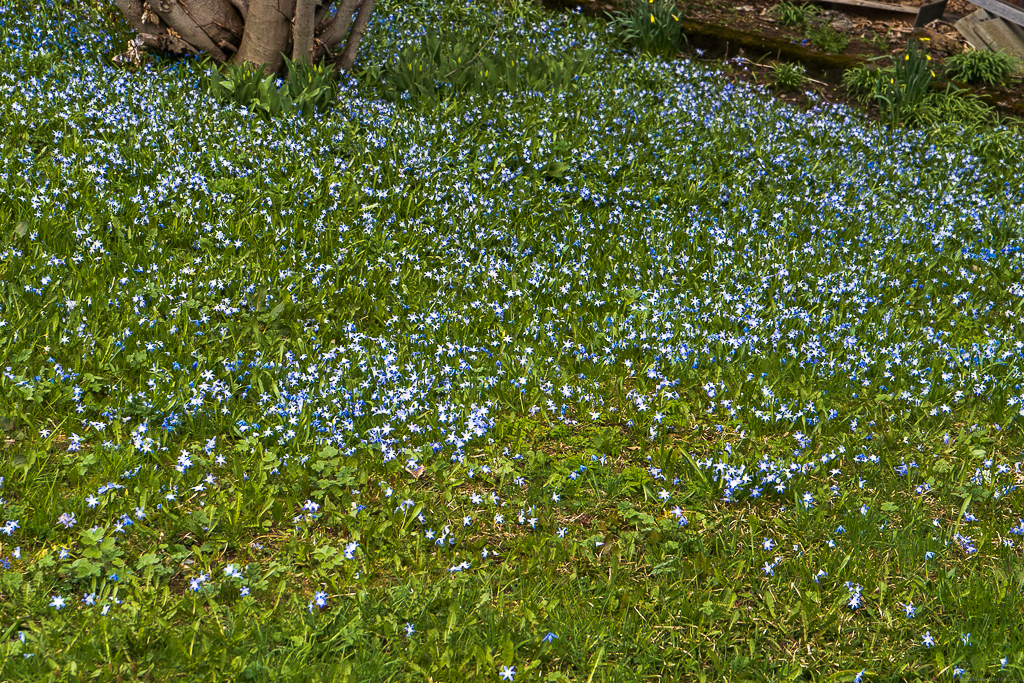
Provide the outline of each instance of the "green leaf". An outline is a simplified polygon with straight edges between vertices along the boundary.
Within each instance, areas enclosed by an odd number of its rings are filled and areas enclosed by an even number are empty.
[[[99,577],[102,573],[102,563],[93,561],[85,558],[79,558],[72,563],[72,567],[78,580],[90,577]]]
[[[136,563],[136,569],[141,570],[148,566],[160,564],[160,557],[154,553],[149,553],[141,556]]]

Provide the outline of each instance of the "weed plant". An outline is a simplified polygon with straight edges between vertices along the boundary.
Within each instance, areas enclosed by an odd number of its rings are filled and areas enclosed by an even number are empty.
[[[301,114],[307,117],[326,109],[337,94],[333,67],[323,62],[313,65],[306,61],[294,62],[285,57],[287,81],[282,82],[275,74],[265,74],[263,69],[247,65],[237,66],[229,63],[222,66],[223,72],[211,66],[206,81],[206,87],[211,95],[222,102],[231,102],[269,116]]]
[[[625,42],[633,46],[641,52],[666,57],[674,57],[678,52],[681,40],[686,38],[682,32],[678,8],[673,0],[632,0],[624,9],[611,17],[611,27]]]
[[[483,37],[464,43],[445,44],[433,27],[428,27],[419,45],[407,46],[395,59],[383,64],[370,64],[362,70],[363,81],[379,86],[384,97],[391,100],[433,100],[470,91],[482,94],[491,94],[499,91],[515,92],[521,89],[555,93],[577,86],[594,68],[592,51],[571,50],[557,57],[550,55],[533,55],[526,51],[507,50],[503,53],[488,51],[488,44],[493,36]]]
[[[977,85],[985,85],[991,87],[998,87],[1004,85],[1012,73],[1019,68],[1018,61],[1004,51],[997,52],[972,50],[948,58],[945,62],[945,75],[952,80],[957,80]]]
[[[799,4],[788,2],[784,0],[771,8],[770,12],[779,22],[786,26],[793,27],[799,27],[804,25],[814,17],[818,15],[821,11],[819,7],[811,3],[805,3]]]
[[[998,120],[994,108],[987,104],[976,94],[955,87],[950,84],[945,91],[930,91],[925,95],[914,118],[916,123],[923,126],[937,126],[946,122],[955,122],[971,130],[979,130],[990,126]]]
[[[893,32],[891,27],[888,27],[884,36],[879,32],[874,32],[869,41],[876,51],[884,53],[888,52],[890,40]]]
[[[573,49],[594,50],[595,75],[584,87],[552,92],[468,89],[414,102],[382,98],[380,85],[346,78],[323,116],[270,117],[219,104],[199,87],[208,71],[194,60],[151,59],[137,70],[112,69],[107,57],[125,45],[127,24],[111,24],[107,4],[0,6],[0,183],[0,436],[0,681],[152,680],[379,681],[1019,680],[1024,672],[1022,360],[1024,178],[1014,129],[891,130],[837,105],[792,109],[696,64],[625,57],[604,24],[570,13],[526,24],[490,4],[380,1],[361,60],[385,63],[436,25],[444,51],[494,33],[511,53],[553,58]]]
[[[806,82],[806,77],[804,68],[800,65],[781,62],[774,62],[770,68],[773,81],[776,87],[785,90],[794,91],[802,87]]]
[[[498,0],[499,9],[510,18],[517,21],[534,20],[538,21],[543,19],[543,14],[541,11],[541,5],[539,0]]]
[[[808,29],[806,34],[812,45],[823,52],[834,54],[840,54],[849,44],[850,40],[848,36],[835,30],[828,26],[823,26],[818,28]]]
[[[863,64],[847,70],[844,74],[842,81],[843,87],[861,103],[866,105],[874,101],[876,94],[879,90],[881,81],[895,78],[895,71],[892,67],[880,68],[875,65]]]

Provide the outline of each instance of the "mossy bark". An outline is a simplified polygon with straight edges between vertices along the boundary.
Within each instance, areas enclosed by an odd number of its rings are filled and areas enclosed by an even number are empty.
[[[710,52],[715,57],[735,57],[742,48],[748,60],[759,61],[763,58],[801,63],[811,77],[838,83],[846,70],[864,63],[864,58],[848,55],[823,53],[783,39],[773,38],[708,23],[684,19],[681,23],[684,34],[690,46]]]

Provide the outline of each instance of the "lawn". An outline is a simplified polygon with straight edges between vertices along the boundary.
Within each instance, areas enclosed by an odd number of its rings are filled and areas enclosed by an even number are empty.
[[[345,76],[327,113],[276,117],[213,99],[202,63],[149,58],[140,69],[112,64],[131,34],[108,3],[77,1],[0,7],[0,499],[0,680],[391,681],[1018,681],[1024,679],[1024,493],[1024,306],[1021,136],[1014,127],[891,129],[824,100],[802,109],[776,102],[765,87],[730,84],[719,65],[639,56],[625,49],[604,22],[573,14],[541,14],[524,2],[379,2],[355,77]],[[416,54],[427,25],[453,50],[487,41],[535,75],[515,88],[479,83],[420,97],[393,78]]]

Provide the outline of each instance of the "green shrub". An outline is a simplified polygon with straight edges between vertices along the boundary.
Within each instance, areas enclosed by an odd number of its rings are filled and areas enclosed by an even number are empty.
[[[779,88],[785,90],[797,90],[806,83],[806,78],[803,67],[798,65],[786,63],[776,62],[770,66],[774,83]]]
[[[784,0],[784,1],[772,7],[770,12],[778,21],[784,25],[794,27],[803,25],[809,20],[821,12],[820,8],[811,4],[796,4]]]
[[[900,121],[909,124],[936,127],[950,125],[960,130],[964,126],[983,129],[992,119],[994,110],[979,97],[965,90],[949,87],[943,92],[928,91],[933,74],[927,67],[927,54],[922,60],[920,51],[915,59],[909,52],[904,54],[902,64],[907,65],[901,72],[894,66],[883,68],[861,66],[848,70],[843,76],[843,85],[849,93],[865,105],[877,99],[883,112],[891,117],[895,114]],[[912,72],[918,73],[916,89],[912,82],[908,92],[906,84]],[[894,112],[888,100],[903,108],[900,112]],[[920,64],[926,65],[923,73]]]
[[[942,126],[948,124],[963,127],[982,127],[992,119],[995,110],[974,93],[948,86],[945,92],[930,92],[925,95],[914,117],[914,123],[929,126]]]
[[[945,63],[945,75],[952,80],[958,80],[973,84],[995,87],[1003,85],[1018,66],[1017,60],[1005,52],[975,51],[970,51],[948,58]]]
[[[883,68],[861,65],[848,70],[844,74],[842,83],[844,88],[862,104],[866,105],[872,102],[879,87],[881,78],[889,79],[894,77],[895,70],[891,67]]]
[[[680,40],[683,36],[677,8],[673,0],[635,0],[629,7],[613,18],[611,25],[614,31],[624,40],[642,52],[669,57],[674,56],[678,51]]]
[[[333,68],[322,62],[315,66],[303,60],[296,63],[285,58],[289,78],[279,87],[276,82],[278,77],[273,74],[266,75],[262,68],[246,65],[240,66],[225,64],[223,73],[214,69],[209,75],[207,83],[208,89],[219,101],[230,101],[270,116],[276,116],[297,113],[307,116],[327,108],[336,95]]]
[[[504,0],[500,3],[501,11],[514,19],[531,20],[537,20],[543,17],[541,10],[540,4],[534,0]]]
[[[546,55],[524,58],[514,55],[486,52],[483,39],[451,45],[442,44],[437,31],[430,27],[418,45],[408,46],[399,53],[396,60],[385,65],[373,64],[362,72],[363,79],[369,82],[383,83],[384,97],[393,101],[405,99],[409,100],[432,99],[444,94],[529,90],[562,91],[572,86],[587,73],[593,62],[593,52],[578,51],[557,57]]]
[[[808,30],[806,34],[814,47],[826,53],[837,54],[841,52],[849,45],[850,39],[844,34],[838,32],[827,26],[821,28]]]

